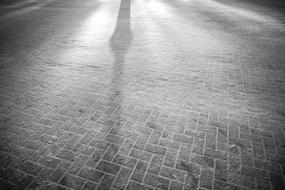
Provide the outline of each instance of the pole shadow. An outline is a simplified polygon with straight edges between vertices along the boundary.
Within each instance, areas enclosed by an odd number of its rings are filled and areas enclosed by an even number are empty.
[[[109,43],[114,59],[113,66],[112,70],[113,70],[111,93],[113,95],[117,95],[121,94],[122,88],[122,79],[124,72],[124,65],[125,57],[131,45],[132,39],[132,32],[130,26],[130,21],[131,23],[130,16],[130,0],[121,0],[116,26]]]
[[[125,106],[123,102],[124,96],[123,92],[124,80],[124,67],[125,57],[129,50],[132,42],[132,33],[130,25],[131,24],[130,11],[131,0],[121,0],[120,5],[119,11],[114,31],[109,41],[110,50],[111,50],[113,58],[112,73],[110,88],[110,93],[107,104],[111,108],[109,112],[105,113],[106,118],[116,121],[113,127],[119,129],[123,123],[124,118],[122,115],[124,107]]]

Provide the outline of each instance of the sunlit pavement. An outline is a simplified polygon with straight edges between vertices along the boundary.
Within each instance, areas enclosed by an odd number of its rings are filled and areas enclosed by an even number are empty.
[[[264,190],[284,190],[285,158],[285,8],[283,1],[249,0],[13,0],[4,0],[0,5],[0,160],[0,189],[134,189],[241,190],[253,189]]]

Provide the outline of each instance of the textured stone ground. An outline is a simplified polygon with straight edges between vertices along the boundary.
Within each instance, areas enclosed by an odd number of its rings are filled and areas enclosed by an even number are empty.
[[[67,0],[5,1],[0,4],[0,171],[0,189],[123,189],[171,189],[204,190],[208,189],[223,190],[284,190],[285,158],[285,9],[283,1],[249,0]]]

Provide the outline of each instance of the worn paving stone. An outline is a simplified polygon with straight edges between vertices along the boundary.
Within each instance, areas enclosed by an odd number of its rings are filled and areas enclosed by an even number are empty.
[[[24,163],[22,164],[24,165],[21,165],[20,169],[26,172],[35,176],[41,171],[42,168],[43,167],[38,164],[28,161]]]
[[[103,159],[109,161],[113,160],[113,159],[118,151],[119,151],[120,147],[120,146],[115,144],[111,144],[106,152],[103,157]]]
[[[98,169],[105,172],[116,175],[119,172],[120,166],[109,162],[104,161],[100,161],[97,166],[96,169]]]
[[[134,167],[136,164],[137,160],[133,158],[124,156],[124,155],[117,154],[117,156],[115,157],[113,162],[117,164],[125,166],[130,168],[134,168]]]
[[[85,167],[87,168],[84,168],[80,171],[79,176],[83,178],[85,178],[89,180],[94,181],[96,183],[98,183],[104,174],[102,172],[92,169]]]
[[[174,180],[179,182],[184,183],[185,179],[185,172],[180,171],[182,170],[177,170],[172,168],[164,167],[162,167],[160,173],[161,176]]]
[[[151,153],[161,155],[165,155],[167,149],[164,147],[156,145],[148,144],[147,143],[144,150]]]
[[[68,170],[68,173],[75,175],[77,174],[86,162],[88,160],[88,156],[84,155],[80,155],[73,163]]]
[[[143,180],[144,175],[147,169],[149,163],[144,161],[139,160],[137,163],[135,168],[131,177],[131,179],[138,182],[142,182]]]
[[[119,172],[118,176],[115,181],[113,187],[119,189],[124,189],[126,186],[131,175],[132,171],[131,169],[122,168],[120,171],[120,174]]]
[[[162,165],[163,159],[163,157],[162,156],[154,155],[149,165],[148,170],[149,173],[157,174],[158,175],[160,171]]]
[[[130,156],[135,158],[138,159],[146,161],[150,161],[151,159],[152,154],[149,152],[147,152],[135,149],[132,149],[131,154],[130,152]]]
[[[97,188],[99,190],[101,190],[110,189],[114,180],[115,180],[115,177],[110,175],[104,174],[104,176],[101,181]]]
[[[103,156],[105,152],[104,150],[98,149],[97,151],[96,149],[90,157],[86,164],[86,166],[94,168],[98,165],[97,164]]]
[[[96,183],[93,183],[89,181],[86,183],[85,184],[82,189],[83,190],[91,190],[96,189],[97,185]]]
[[[60,180],[64,175],[66,171],[65,169],[59,168],[55,170],[49,177],[49,181],[57,182],[61,181]]]
[[[214,188],[212,186],[212,182],[214,178],[214,173],[211,169],[207,168],[202,168],[200,178],[200,186],[204,188],[210,189]]]
[[[144,179],[144,183],[148,185],[149,185],[163,189],[168,189],[169,183],[170,185],[170,180],[164,178],[158,177],[160,176],[150,174],[146,174],[145,178]]]
[[[141,190],[151,190],[154,189],[145,185],[143,185],[139,183],[132,181],[130,181],[127,187],[128,190],[136,189]]]
[[[62,183],[62,185],[73,189],[80,190],[83,185],[86,182],[83,179],[79,178],[76,177],[68,174],[66,174],[62,179],[60,182],[61,185]]]
[[[41,158],[39,161],[39,163],[51,168],[56,168],[60,162],[60,160],[53,157],[48,156]]]
[[[162,163],[166,166],[170,167],[174,167],[176,162],[176,158],[178,154],[178,151],[180,150],[174,149],[168,149],[167,153],[166,154],[164,159],[164,163]]]
[[[69,151],[62,149],[64,150],[62,150],[55,156],[57,157],[71,162],[75,161],[75,160],[77,156],[78,155],[74,153],[70,151]]]

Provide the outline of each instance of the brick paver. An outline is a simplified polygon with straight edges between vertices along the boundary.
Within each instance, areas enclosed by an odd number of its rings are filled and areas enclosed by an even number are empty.
[[[285,61],[285,5],[280,1],[270,1],[204,0],[183,1],[179,0],[108,0],[102,1],[56,0],[43,2],[37,1],[15,6],[1,4],[0,37],[0,189],[73,189],[77,190],[98,189],[114,189],[227,190],[285,190]]]

